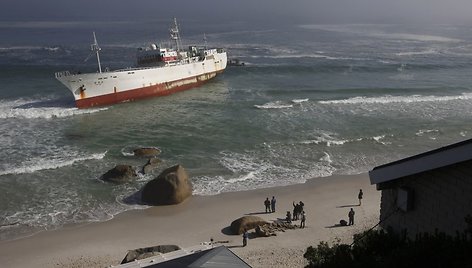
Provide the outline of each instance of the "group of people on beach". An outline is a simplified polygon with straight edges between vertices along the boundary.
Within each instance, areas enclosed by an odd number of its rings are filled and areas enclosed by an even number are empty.
[[[299,203],[295,204],[295,202],[291,203],[293,204],[293,215],[289,212],[291,211],[287,211],[285,221],[290,224],[292,223],[292,221],[300,220],[300,228],[304,228],[305,226],[306,218],[306,214],[304,210],[304,204],[301,200]]]
[[[302,201],[298,201],[300,202],[298,203],[293,202],[293,215],[288,211],[287,210],[286,218],[286,222],[288,223],[292,223],[292,221],[300,220],[300,228],[304,228],[305,226],[306,218],[306,214],[304,210],[304,204]],[[276,199],[274,195],[270,201],[268,196],[264,202],[265,209],[265,213],[274,213],[276,209]]]
[[[293,216],[290,211],[287,211],[285,221],[290,224],[292,224],[292,221],[300,220],[300,228],[304,228],[306,220],[306,213],[304,210],[304,204],[301,200],[297,203],[292,202],[293,208]],[[270,201],[268,196],[264,202],[265,209],[265,213],[274,213],[276,206],[276,199],[274,195]],[[354,225],[354,218],[355,212],[352,207],[348,213],[349,222],[346,224],[346,221],[342,220],[340,221],[345,223],[341,225]],[[247,245],[248,234],[247,230],[244,230],[243,235],[243,246]],[[359,205],[357,206],[361,206],[363,197],[363,192],[361,188],[358,194]]]
[[[268,196],[264,202],[265,208],[265,212],[268,213],[274,213],[275,211],[276,204],[276,200],[274,196],[273,195],[271,200],[269,200]]]

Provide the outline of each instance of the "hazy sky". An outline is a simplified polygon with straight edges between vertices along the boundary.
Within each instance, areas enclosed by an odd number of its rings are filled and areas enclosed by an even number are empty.
[[[430,23],[434,24],[453,23],[463,23],[472,24],[472,0],[283,0],[169,0],[165,1],[157,0],[37,0],[1,0],[0,7],[0,20],[109,20],[149,18],[166,19],[174,17],[212,21],[227,20],[282,21],[316,23]]]

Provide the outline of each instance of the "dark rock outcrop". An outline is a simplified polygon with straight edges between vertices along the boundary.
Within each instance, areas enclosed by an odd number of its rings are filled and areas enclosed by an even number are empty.
[[[154,157],[160,154],[161,152],[158,148],[152,147],[148,147],[146,148],[140,148],[133,150],[133,152],[135,156],[144,157]]]
[[[163,254],[181,249],[181,248],[175,245],[161,245],[157,246],[144,248],[140,248],[132,250],[129,250],[127,254],[120,264],[123,264],[128,263],[133,261],[147,258],[161,254]]]
[[[112,169],[107,172],[100,177],[102,180],[119,184],[129,182],[134,180],[138,177],[137,176],[135,169],[131,166],[127,165],[117,165]]]
[[[143,166],[142,171],[143,174],[148,174],[152,172],[162,161],[160,159],[156,158],[152,157],[154,158],[150,158],[147,163]]]
[[[231,232],[238,235],[242,234],[245,230],[249,230],[261,225],[268,224],[266,221],[259,217],[255,216],[244,216],[235,220],[231,223],[230,228]]]
[[[165,170],[156,178],[150,181],[143,187],[142,194],[142,201],[147,204],[154,205],[169,205],[181,203],[192,194],[192,186],[188,178],[188,176],[184,168],[180,165],[176,165]]]
[[[289,229],[293,229],[297,228],[296,225],[293,225],[289,223],[279,221],[275,221],[277,222],[268,223],[264,225],[257,226],[255,230],[258,237],[263,237],[276,236],[278,231],[279,232],[285,232],[285,230]]]

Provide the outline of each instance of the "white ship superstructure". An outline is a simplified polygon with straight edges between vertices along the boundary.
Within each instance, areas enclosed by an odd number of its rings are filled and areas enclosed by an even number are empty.
[[[100,50],[94,34],[94,43],[91,47],[92,52],[96,53],[99,69],[97,73],[72,73],[68,71],[59,72],[55,75],[58,80],[71,90],[75,98],[77,107],[84,108],[106,105],[150,97],[167,95],[201,85],[223,71],[227,65],[227,53],[222,49],[191,46],[186,50],[181,50],[180,35],[176,19],[171,30],[171,37],[175,42],[177,48],[161,48],[154,44],[138,50],[137,57],[137,67],[102,72],[99,55]]]

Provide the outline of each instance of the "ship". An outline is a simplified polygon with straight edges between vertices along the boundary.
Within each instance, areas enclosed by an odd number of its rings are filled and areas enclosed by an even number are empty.
[[[173,24],[169,30],[172,46],[167,47],[159,46],[153,43],[146,47],[138,48],[136,56],[136,66],[111,71],[106,68],[102,71],[100,56],[101,49],[98,44],[95,32],[93,32],[93,44],[91,44],[91,54],[96,56],[98,64],[98,70],[93,73],[86,73],[63,71],[55,73],[55,77],[71,91],[75,99],[75,103],[78,108],[89,108],[99,106],[104,106],[141,99],[168,95],[185,90],[200,86],[224,71],[227,65],[227,52],[222,48],[206,48],[206,36],[204,46],[190,46],[184,50],[177,21],[174,17]]]

